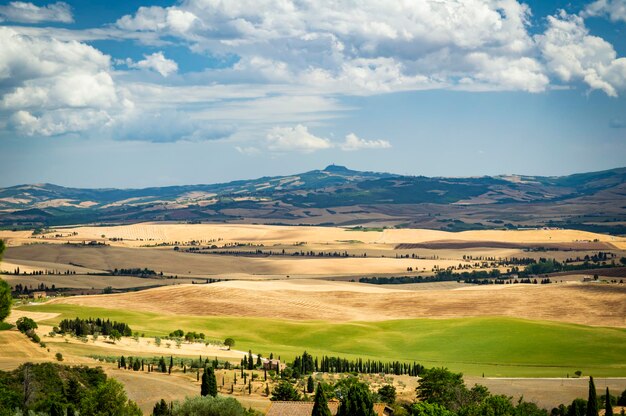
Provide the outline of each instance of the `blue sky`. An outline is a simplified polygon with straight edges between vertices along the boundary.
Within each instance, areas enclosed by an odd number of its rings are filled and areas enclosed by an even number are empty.
[[[356,169],[433,176],[468,176],[506,174],[558,175],[626,166],[626,0],[566,1],[468,0],[416,0],[403,2],[254,0],[112,1],[83,0],[59,2],[0,2],[0,186],[44,182],[83,187],[138,187],[215,182],[301,172],[336,163]]]

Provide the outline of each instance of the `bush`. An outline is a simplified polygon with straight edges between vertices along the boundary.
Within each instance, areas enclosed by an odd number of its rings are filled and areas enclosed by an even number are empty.
[[[56,359],[61,362],[62,360],[63,362],[63,355],[59,352],[58,351],[55,355]]]
[[[36,322],[30,318],[26,317],[22,317],[17,320],[16,325],[19,331],[25,333],[30,330],[33,330],[38,328],[38,326]]]
[[[175,416],[245,416],[249,414],[237,400],[233,398],[205,396],[200,397],[187,398],[181,403],[175,401],[172,414]]]

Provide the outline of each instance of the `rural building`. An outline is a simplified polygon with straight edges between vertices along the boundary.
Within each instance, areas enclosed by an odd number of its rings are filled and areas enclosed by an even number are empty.
[[[311,416],[313,410],[314,402],[284,401],[276,401],[271,403],[270,407],[265,416]],[[377,416],[393,416],[393,410],[383,403],[376,403],[374,406],[374,410]],[[335,416],[339,409],[340,402],[335,400],[328,401],[328,406],[333,416]]]
[[[37,292],[33,292],[32,294],[32,298],[35,299],[43,299],[47,298],[47,295],[45,291],[39,291]]]
[[[285,369],[286,365],[282,363],[281,362],[280,360],[276,359],[262,359],[263,369],[266,370],[274,370],[279,372]]]

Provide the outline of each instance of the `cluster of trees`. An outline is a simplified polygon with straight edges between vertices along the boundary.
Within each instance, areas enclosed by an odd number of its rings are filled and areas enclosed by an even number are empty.
[[[189,331],[186,333],[181,329],[177,329],[169,334],[169,337],[174,339],[179,338],[177,339],[183,338],[187,341],[189,342],[193,342],[197,340],[205,340],[205,334],[203,333],[197,333],[193,331]]]
[[[84,415],[114,415],[137,416],[142,414],[138,406],[128,399],[123,387],[119,382],[108,378],[101,368],[73,367],[49,363],[37,364],[28,363],[11,372],[0,371],[0,416],[12,416],[17,412],[40,412],[54,416],[79,414]]]
[[[21,271],[19,267],[18,267],[14,269],[12,274],[17,275],[23,274],[24,275],[75,275],[77,271],[73,271],[67,270],[63,272],[62,272],[58,270],[36,270],[29,272]]]
[[[34,289],[32,285],[27,286],[27,285],[17,284],[13,287],[13,295],[26,295],[38,291],[44,291],[48,292],[52,291],[56,291],[56,287],[54,284],[50,287],[42,283],[34,287]]]
[[[258,249],[254,250],[216,250],[216,245],[211,247],[192,247],[181,250],[188,253],[207,254],[228,255],[235,256],[257,256],[261,257],[276,256],[305,257],[317,257],[346,258],[367,257],[366,253],[357,255],[355,254],[350,254],[346,251],[341,252],[337,251],[328,252],[320,251],[316,252],[311,250],[309,251],[301,251],[288,252],[283,249],[279,251]]]
[[[301,356],[296,356],[290,368],[297,379],[299,375],[306,375],[315,372],[338,373],[383,374],[405,375],[418,376],[424,371],[424,367],[420,364],[416,363],[405,363],[397,361],[387,362],[359,359],[350,360],[339,357],[332,357],[324,356],[320,359],[309,354],[305,351]]]
[[[551,278],[544,278],[540,280],[527,278],[521,279],[506,280],[498,279],[469,279],[465,280],[465,283],[472,284],[484,285],[493,284],[548,284],[552,283]]]
[[[385,386],[379,390],[379,393],[372,393],[367,385],[359,381],[354,377],[343,379],[334,384],[318,383],[315,393],[312,416],[330,416],[331,414],[328,404],[328,400],[333,399],[338,399],[340,403],[337,416],[375,416],[374,407],[374,403],[381,399],[380,391],[382,391],[386,398],[392,397],[395,402],[395,389],[391,386]],[[280,381],[272,392],[271,401],[298,401],[303,399],[300,393],[287,381]],[[312,392],[312,387],[308,392]]]
[[[142,268],[137,268],[119,269],[115,268],[110,274],[117,275],[135,276],[144,277],[153,277],[157,275],[155,271],[147,268],[141,269]],[[160,272],[160,276],[164,276],[162,272]]]
[[[98,334],[106,336],[116,335],[115,336],[118,340],[120,336],[132,336],[132,331],[128,324],[121,322],[106,320],[99,318],[94,319],[92,318],[82,319],[78,317],[72,320],[65,319],[60,322],[56,332],[61,333],[69,333],[78,336],[82,336]]]

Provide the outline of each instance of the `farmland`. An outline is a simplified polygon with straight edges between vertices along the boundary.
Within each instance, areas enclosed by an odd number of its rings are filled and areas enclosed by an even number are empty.
[[[562,394],[548,380],[593,375],[620,390],[626,374],[626,287],[620,259],[625,256],[626,238],[580,231],[553,229],[468,231],[455,233],[433,230],[366,228],[299,227],[232,224],[177,224],[149,223],[124,226],[54,228],[33,234],[20,231],[1,231],[0,236],[9,243],[1,268],[8,283],[25,287],[54,286],[77,296],[63,296],[31,303],[24,301],[15,305],[12,317],[31,316],[40,323],[39,333],[49,352],[30,344],[19,354],[0,355],[0,366],[7,369],[22,361],[52,361],[56,352],[62,353],[68,363],[96,364],[93,357],[214,357],[237,364],[249,349],[266,357],[272,353],[288,364],[305,350],[314,355],[380,361],[416,362],[427,367],[444,366],[490,385],[496,391],[510,385],[517,395],[529,395],[547,406],[571,400],[580,387],[576,382]],[[174,400],[197,389],[194,374],[184,375],[178,369],[170,378],[117,370],[116,366],[98,362],[107,372],[125,383],[130,394],[147,410],[160,395]],[[516,284],[511,276],[499,284],[470,284],[456,278],[441,282],[434,278],[443,270],[453,273],[521,270],[548,258],[575,270],[550,274],[551,284]],[[112,342],[103,338],[92,340],[47,335],[63,319],[102,317],[127,323],[141,336]],[[239,387],[231,394],[262,412],[268,406],[263,383],[258,383],[251,394]],[[155,343],[155,337],[165,338],[176,329],[205,333],[207,343]],[[402,397],[411,401],[416,381],[405,375],[390,376]],[[399,276],[423,283],[385,284],[385,279]],[[236,350],[227,350],[220,344],[227,336],[237,340]],[[375,285],[357,282],[367,276],[380,278]],[[382,385],[377,375],[362,375],[374,385]],[[9,330],[6,342],[16,342],[21,336]],[[510,377],[536,381],[512,385]],[[153,386],[154,394],[141,393],[143,384]],[[536,388],[545,384],[547,390],[540,394]],[[219,373],[225,380],[232,375]]]

